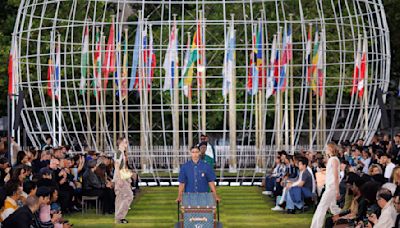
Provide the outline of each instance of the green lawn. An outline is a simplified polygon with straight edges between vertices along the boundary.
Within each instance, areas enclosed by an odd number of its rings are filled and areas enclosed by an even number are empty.
[[[310,226],[312,216],[311,212],[302,214],[290,215],[278,212],[274,212],[269,209],[274,206],[271,198],[262,195],[260,187],[218,187],[217,189],[222,201],[220,205],[220,215],[224,228],[240,227],[244,227],[251,224],[251,228],[272,227],[294,227],[298,228]],[[84,215],[76,214],[67,218],[77,227],[135,227],[152,228],[173,227],[177,219],[177,206],[175,202],[177,191],[177,187],[148,187],[142,189],[135,199],[127,217],[130,223],[126,225],[114,225],[113,215],[96,215],[92,211]]]

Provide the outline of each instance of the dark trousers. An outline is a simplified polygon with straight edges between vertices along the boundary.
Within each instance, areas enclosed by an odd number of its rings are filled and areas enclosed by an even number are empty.
[[[64,213],[68,213],[72,207],[72,201],[74,194],[74,189],[71,187],[70,186],[61,188],[60,187],[58,201],[60,205],[62,210]]]
[[[103,189],[98,189],[84,190],[83,193],[84,196],[98,196],[102,203],[102,213],[113,213],[115,201],[115,194],[113,190],[114,189],[106,188],[101,188]]]
[[[265,180],[266,190],[267,191],[271,191],[271,192],[275,190],[276,181],[276,177],[267,176]]]

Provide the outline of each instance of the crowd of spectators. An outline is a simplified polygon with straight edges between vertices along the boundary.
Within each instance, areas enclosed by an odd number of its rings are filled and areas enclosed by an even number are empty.
[[[391,139],[388,135],[380,136],[376,135],[368,145],[361,138],[352,144],[348,141],[335,145],[340,163],[339,176],[339,193],[337,197],[337,210],[330,208],[331,213],[326,216],[325,227],[375,227],[380,228],[400,227],[400,132]],[[270,210],[293,214],[315,209],[324,191],[326,181],[326,167],[328,158],[323,151],[316,152],[312,151],[301,151],[290,154],[284,151],[279,151],[275,159],[275,164],[272,170],[267,174],[263,183],[264,190],[262,194],[270,196],[277,205]]]
[[[10,228],[21,227],[46,227],[72,227],[63,215],[80,212],[82,207],[82,196],[99,196],[102,214],[113,214],[115,198],[113,176],[114,169],[113,158],[104,154],[96,153],[96,151],[88,150],[82,153],[75,153],[67,146],[53,147],[50,137],[40,149],[13,151],[9,160],[6,153],[0,153],[0,220],[2,227]],[[133,192],[138,187],[137,176],[133,176],[132,187]]]

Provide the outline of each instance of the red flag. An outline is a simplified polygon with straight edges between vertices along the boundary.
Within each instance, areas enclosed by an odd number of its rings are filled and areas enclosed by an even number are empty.
[[[8,80],[9,78],[8,85],[8,93],[10,96],[13,92],[13,59],[12,50],[11,50],[9,58],[8,69]],[[11,100],[11,95],[10,98]]]
[[[107,88],[109,74],[115,72],[115,48],[114,35],[114,21],[113,19],[109,33],[108,41],[106,49],[105,58],[103,64],[103,70],[104,84],[104,88]]]
[[[367,73],[367,51],[368,47],[367,40],[365,37],[363,43],[363,48],[361,62],[359,79],[358,84],[358,95],[361,99],[364,93],[364,80]]]
[[[52,97],[52,93],[53,93],[52,91],[53,79],[53,67],[52,63],[51,58],[49,58],[48,63],[47,80],[47,92],[48,96]]]
[[[360,71],[361,58],[360,54],[361,50],[361,38],[358,39],[357,51],[355,59],[355,63],[353,75],[352,89],[351,94],[352,95],[356,94],[357,90],[358,82]]]

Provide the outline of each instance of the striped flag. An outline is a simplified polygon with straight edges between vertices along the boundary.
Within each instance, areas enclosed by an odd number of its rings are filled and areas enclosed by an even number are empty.
[[[364,94],[365,78],[368,73],[367,59],[368,45],[368,41],[366,36],[364,36],[363,45],[362,55],[360,69],[360,73],[358,83],[358,94],[359,98],[362,98],[363,94]]]
[[[175,77],[178,77],[178,61],[179,63],[178,56],[178,31],[176,27],[176,23],[175,21],[170,35],[170,36],[168,48],[163,66],[164,69],[166,73],[165,76],[165,80],[163,88],[163,91],[170,90],[173,88],[173,80],[175,80]]]
[[[147,70],[148,68],[147,77],[147,86],[150,91],[150,87],[151,89],[154,74],[154,70],[156,66],[156,55],[154,51],[153,42],[153,38],[152,27],[150,24],[149,29],[149,36],[148,55],[148,61]]]
[[[273,40],[272,44],[270,62],[269,71],[268,73],[266,89],[266,99],[268,99],[274,92],[274,67],[276,59],[276,51],[277,53],[276,47],[277,43],[276,39],[277,39],[275,34]]]
[[[258,89],[258,70],[256,64],[257,58],[256,39],[256,28],[253,30],[255,30],[252,35],[252,51],[250,57],[250,69],[248,73],[247,90],[247,91],[250,95],[254,95],[257,93]]]
[[[184,74],[182,74],[186,77],[183,79],[183,83],[184,93],[188,93],[188,89],[192,86],[193,76],[193,70],[195,63],[198,63],[198,71],[200,71],[202,66],[200,66],[201,56],[201,50],[198,49],[201,48],[201,38],[202,40],[201,33],[201,26],[198,22],[197,27],[197,29],[193,37],[193,40],[189,56],[188,62],[185,68],[183,68],[184,70]],[[200,77],[199,79],[198,78],[199,82],[201,81]]]
[[[135,88],[137,88],[138,82],[137,73],[137,69],[139,57],[139,51],[141,44],[140,46],[141,29],[140,22],[139,20],[136,31],[134,49],[132,59],[132,64],[131,69],[132,67],[131,73],[129,87],[129,91],[131,91]]]
[[[324,76],[324,50],[324,36],[323,32],[320,39],[320,43],[318,52],[319,60],[318,58],[317,68],[318,80],[317,84],[318,90],[318,95],[321,96],[323,95],[324,85],[323,86]]]
[[[285,26],[285,29],[283,43],[282,45],[283,49],[281,59],[280,68],[281,66],[279,83],[278,85],[279,89],[284,91],[286,87],[287,82],[287,78],[286,76],[288,67],[288,63],[292,58],[292,32],[291,25],[287,26]]]
[[[94,76],[93,84],[93,88],[95,88],[94,93],[95,96],[97,96],[98,92],[101,90],[102,86],[102,74],[101,76],[102,68],[102,55],[101,40],[99,28],[96,28],[96,39],[94,56],[93,65],[93,78]]]
[[[10,99],[12,99],[12,97],[11,95],[16,93],[16,87],[18,84],[19,77],[18,76],[18,61],[17,63],[18,49],[17,40],[14,36],[11,48],[9,57],[8,70],[8,94],[10,95]]]
[[[230,88],[231,90],[231,84],[235,73],[236,55],[236,44],[235,31],[233,26],[232,24],[229,28],[226,42],[225,47],[225,55],[223,71],[223,86],[222,93],[225,98],[229,93]]]
[[[124,47],[123,64],[122,74],[121,81],[121,97],[123,101],[127,96],[128,92],[127,88],[128,66],[128,31],[129,30],[125,29]]]
[[[263,80],[265,80],[265,74],[266,76],[265,68],[263,46],[263,35],[262,24],[260,20],[259,25],[259,29],[257,34],[256,45],[257,52],[256,57],[256,62],[258,74],[257,76],[258,80],[257,85],[253,85],[256,86],[258,87],[253,89],[256,89],[261,88],[263,85]]]
[[[48,60],[48,64],[47,77],[47,95],[50,97],[52,97],[54,80],[54,68],[52,59],[51,56]]]
[[[86,80],[87,72],[87,68],[89,65],[89,30],[88,26],[85,26],[84,29],[84,35],[82,44],[81,63],[81,70],[80,89],[80,94],[84,94],[85,92],[86,83],[87,79]]]
[[[312,77],[311,80],[311,87],[315,94],[317,93],[317,84],[316,86],[317,80],[317,66],[319,59],[319,44],[320,46],[319,39],[319,34],[318,27],[316,27],[316,29],[314,41],[313,57],[312,61],[311,72]]]
[[[184,81],[188,80],[185,77],[185,72],[186,71],[182,70],[182,74],[181,86],[183,87],[184,95],[187,97],[191,97],[191,82],[188,82],[189,85],[185,85]],[[191,53],[190,44],[190,37],[188,34],[188,37],[185,54],[184,63],[183,68],[181,69],[185,69],[187,68],[190,57],[190,51]],[[193,78],[193,67],[190,67],[187,73],[187,77],[189,78]]]
[[[362,40],[360,36],[358,39],[357,46],[357,48],[355,56],[354,66],[353,77],[352,87],[351,94],[352,96],[357,93],[358,81],[359,75],[360,73],[361,57]]]
[[[309,27],[307,42],[306,47],[306,56],[305,63],[306,61],[305,71],[305,75],[307,78],[307,82],[310,86],[311,84],[311,66],[310,68],[311,61],[312,43],[312,24],[310,24]]]
[[[108,81],[108,77],[110,73],[114,73],[115,71],[115,43],[114,24],[114,20],[112,20],[112,23],[110,28],[108,40],[106,48],[105,57],[105,58],[103,62],[103,69],[102,67],[103,72],[104,84],[104,89],[108,88],[107,87]]]
[[[56,60],[55,64],[54,81],[54,95],[57,100],[58,100],[61,94],[61,62],[60,45],[61,47],[60,40],[60,36],[58,36],[58,39],[56,47]]]

